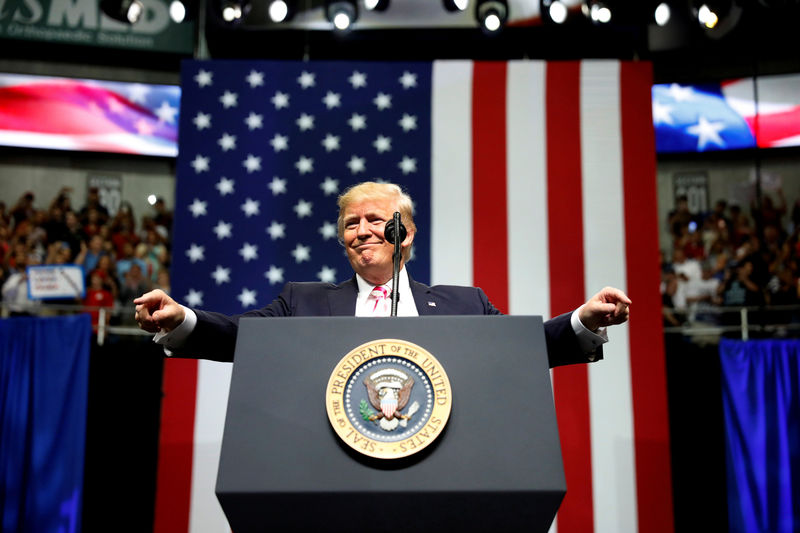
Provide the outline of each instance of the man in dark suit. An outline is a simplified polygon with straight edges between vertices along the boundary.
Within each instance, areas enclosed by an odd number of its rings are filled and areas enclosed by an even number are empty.
[[[264,308],[233,316],[185,308],[160,290],[149,292],[136,299],[136,319],[142,329],[156,333],[155,340],[164,345],[168,354],[232,362],[239,318],[247,316],[282,317],[301,316],[384,316],[388,314],[388,295],[393,271],[392,254],[395,246],[384,238],[384,227],[395,211],[400,211],[407,233],[401,245],[403,255],[398,290],[398,316],[453,315],[500,315],[480,288],[441,285],[429,287],[410,278],[405,268],[416,232],[412,201],[397,185],[367,182],[351,187],[339,199],[338,234],[355,274],[350,280],[338,285],[323,283],[288,283],[277,299]],[[544,322],[550,366],[594,361],[602,358],[602,344],[607,340],[604,327],[627,321],[630,301],[622,291],[607,286],[576,310]]]

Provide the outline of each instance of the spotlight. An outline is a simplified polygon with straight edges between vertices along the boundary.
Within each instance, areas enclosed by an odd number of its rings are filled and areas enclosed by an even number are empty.
[[[507,20],[508,10],[505,0],[486,0],[479,1],[476,7],[476,18],[483,31],[489,34],[497,33],[503,26]]]
[[[171,0],[169,7],[169,16],[172,21],[177,24],[196,19],[198,12],[198,0]]]
[[[131,24],[136,24],[144,12],[144,7],[140,0],[102,0],[100,4],[101,10],[110,17],[119,21]]]
[[[671,17],[671,10],[669,6],[666,2],[662,2],[656,7],[654,15],[656,23],[660,26],[665,26],[669,21]]]
[[[562,24],[567,20],[568,14],[568,9],[563,1],[559,0],[540,0],[540,11],[543,21],[549,21],[558,24]]]
[[[357,8],[354,2],[350,1],[339,0],[326,2],[326,15],[328,20],[332,23],[336,30],[345,31],[349,29],[358,16]]]
[[[560,24],[566,21],[568,11],[565,5],[560,1],[556,0],[550,5],[549,9],[549,13],[552,20],[557,23]]]
[[[225,22],[233,24],[241,22],[246,15],[249,13],[251,6],[248,2],[244,2],[237,0],[223,0],[221,7],[221,13],[222,17]]]
[[[384,11],[388,8],[389,4],[389,0],[364,0],[364,6],[367,10],[374,11]]]
[[[179,24],[185,19],[186,15],[186,8],[184,4],[179,0],[173,0],[170,4],[169,9],[169,13],[170,17],[174,22]]]
[[[711,29],[715,27],[719,21],[718,15],[707,5],[703,3],[698,10],[697,14],[697,18],[700,23],[707,28]]]
[[[470,0],[443,0],[443,4],[445,9],[450,12],[459,11],[463,11],[467,9]]]
[[[738,1],[732,0],[692,0],[692,12],[708,37],[718,39],[722,37],[735,28],[741,18],[743,11],[743,7]]]
[[[287,21],[293,16],[293,8],[287,0],[273,0],[269,3],[268,10],[268,15],[270,20],[275,23],[279,23]]]
[[[594,24],[605,24],[611,22],[612,14],[610,7],[606,3],[601,1],[590,0],[582,5],[582,10],[585,16],[591,20]]]

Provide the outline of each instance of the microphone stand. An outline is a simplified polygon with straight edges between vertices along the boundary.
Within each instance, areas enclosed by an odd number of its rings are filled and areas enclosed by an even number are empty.
[[[400,221],[401,216],[399,212],[395,212],[393,216],[394,235],[393,269],[391,295],[391,317],[397,317],[398,296],[398,284],[401,255],[401,240],[400,236],[401,220]]]

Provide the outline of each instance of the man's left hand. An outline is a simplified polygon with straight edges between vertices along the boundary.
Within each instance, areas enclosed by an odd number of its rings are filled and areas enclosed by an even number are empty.
[[[628,320],[631,301],[623,291],[612,287],[605,287],[600,291],[589,299],[579,310],[579,318],[582,324],[589,330],[594,331],[600,328],[622,323]]]

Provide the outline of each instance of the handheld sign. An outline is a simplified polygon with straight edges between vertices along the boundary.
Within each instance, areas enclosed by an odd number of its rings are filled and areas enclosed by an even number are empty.
[[[83,298],[85,294],[84,272],[80,265],[65,265],[50,265],[32,266],[27,268],[29,298],[33,300],[50,299],[66,299]]]

